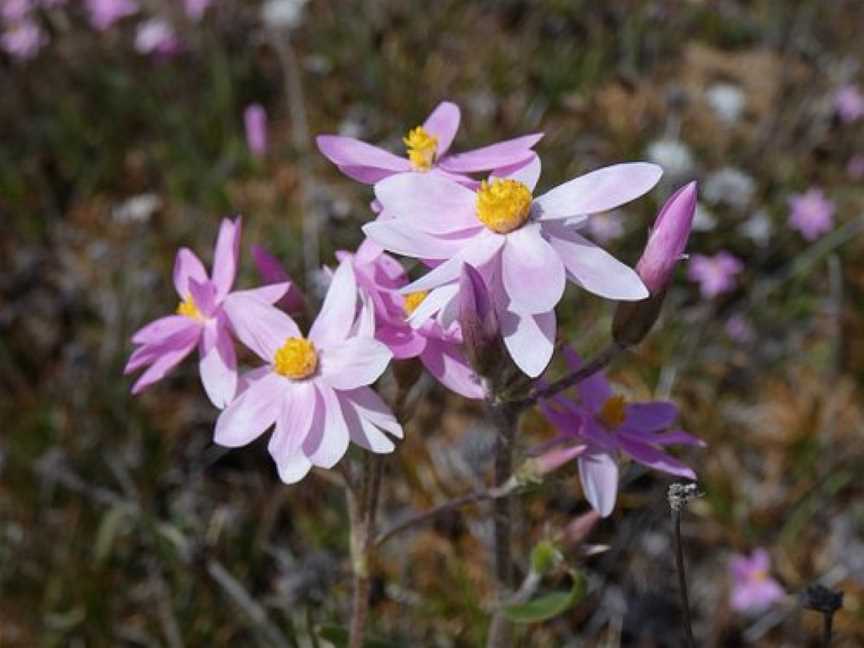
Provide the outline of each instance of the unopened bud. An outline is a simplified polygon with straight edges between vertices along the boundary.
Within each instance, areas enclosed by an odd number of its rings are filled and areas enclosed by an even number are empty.
[[[469,264],[463,264],[459,284],[459,318],[466,355],[477,374],[484,377],[494,370],[500,359],[501,354],[500,350],[501,344],[498,320],[487,286],[479,272]]]
[[[301,291],[292,280],[279,261],[263,247],[256,245],[252,245],[252,255],[259,275],[267,284],[289,282],[289,288],[277,304],[288,313],[292,315],[302,314],[305,309],[305,300]]]

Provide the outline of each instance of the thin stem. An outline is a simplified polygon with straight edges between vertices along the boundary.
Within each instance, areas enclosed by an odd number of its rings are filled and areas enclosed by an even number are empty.
[[[834,613],[827,611],[823,613],[824,624],[823,627],[823,633],[822,644],[823,648],[829,648],[831,644],[832,640],[833,619]]]
[[[581,382],[608,366],[624,349],[614,342],[611,343],[592,360],[575,371],[542,389],[537,390],[530,396],[521,400],[511,401],[507,404],[517,411],[534,405],[541,399],[549,398],[572,386]]]
[[[371,584],[370,567],[375,544],[375,521],[380,493],[380,485],[382,477],[382,461],[364,452],[362,483],[359,494],[346,488],[351,526],[351,550],[352,568],[354,575],[354,587],[349,639],[349,648],[362,648],[369,611],[369,597]]]
[[[680,521],[681,515],[680,508],[673,507],[671,512],[674,532],[674,544],[675,548],[676,564],[681,602],[683,608],[684,622],[687,640],[687,644],[689,648],[695,648],[695,643],[692,631],[690,608],[687,586],[683,551],[681,539]]]

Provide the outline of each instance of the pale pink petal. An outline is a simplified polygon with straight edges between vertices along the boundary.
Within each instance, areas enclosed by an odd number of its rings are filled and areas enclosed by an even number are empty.
[[[188,284],[189,292],[199,311],[203,316],[208,318],[214,316],[217,307],[216,298],[216,288],[210,280],[205,280],[204,282],[200,282],[190,277]]]
[[[568,273],[569,278],[588,291],[605,298],[619,300],[640,300],[648,297],[649,293],[636,272],[613,257],[602,249],[567,227],[544,224],[544,232],[548,235],[551,246],[556,250]]]
[[[459,345],[447,343],[436,339],[428,339],[426,347],[420,357],[423,364],[430,373],[447,388],[467,398],[476,399],[483,399],[487,395],[480,379],[470,366]]]
[[[578,460],[580,479],[586,499],[597,512],[603,517],[608,517],[614,509],[617,497],[618,483],[618,469],[616,461],[609,453],[587,453],[580,456]]]
[[[387,213],[393,215],[398,220],[408,220],[417,229],[434,234],[447,234],[473,228],[479,229],[483,226],[476,218],[476,195],[473,191],[439,175],[426,173],[404,173],[392,176],[376,184],[374,189],[376,197]]]
[[[532,147],[542,138],[544,134],[531,134],[462,153],[453,155],[449,155],[440,160],[439,166],[446,171],[457,173],[467,173],[491,170],[515,164],[522,161],[530,159],[534,154]]]
[[[395,173],[407,172],[411,170],[410,160],[395,155],[378,147],[370,145],[350,137],[326,135],[316,137],[316,142],[320,152],[338,166],[342,172],[354,179],[364,183],[372,184]]]
[[[309,433],[303,445],[303,452],[314,465],[329,469],[333,467],[344,455],[347,450],[349,442],[349,434],[346,421],[343,415],[339,401],[333,389],[326,385],[316,381],[315,387],[320,401]]]
[[[487,231],[476,236],[470,241],[464,245],[457,255],[449,258],[422,277],[400,290],[402,294],[425,290],[431,290],[445,284],[453,282],[458,279],[463,263],[467,263],[476,268],[480,268],[494,259],[506,241],[507,237]]]
[[[273,372],[268,372],[250,384],[220,415],[217,420],[214,433],[214,442],[225,447],[239,447],[248,444],[265,432],[275,421],[281,410],[282,400],[287,390],[291,388],[292,382]]]
[[[280,479],[283,483],[289,484],[293,484],[298,482],[304,478],[312,468],[312,463],[303,453],[298,453],[277,463],[277,468]]]
[[[341,343],[349,334],[357,313],[358,293],[356,281],[352,265],[349,260],[340,263],[333,276],[322,307],[309,332],[309,338],[321,349]]]
[[[189,249],[184,247],[179,250],[176,256],[173,274],[174,285],[178,295],[183,299],[189,298],[190,294],[188,283],[190,278],[194,279],[200,283],[208,282],[207,273],[200,259]]]
[[[506,178],[518,181],[527,186],[530,191],[533,192],[539,180],[541,172],[541,162],[539,157],[535,153],[528,161],[509,166],[502,169],[497,169],[492,175],[496,177]]]
[[[437,138],[437,148],[436,155],[439,159],[444,156],[450,147],[459,127],[461,117],[459,108],[456,104],[444,101],[439,104],[428,117],[422,127],[431,135]]]
[[[662,175],[662,169],[657,165],[641,162],[619,164],[602,168],[571,180],[555,188],[535,199],[535,204],[539,209],[539,218],[543,220],[550,219],[560,219],[608,211],[642,196],[654,187]]]
[[[178,315],[173,315],[160,318],[149,323],[137,331],[132,337],[133,344],[157,344],[165,342],[176,335],[181,334],[190,329],[197,329],[199,324],[187,317]]]
[[[381,430],[385,430],[401,438],[402,430],[392,413],[375,392],[365,387],[348,392],[342,392],[337,394],[348,429],[351,440],[356,444],[372,452],[379,453],[391,453],[395,448],[394,442]]]
[[[192,337],[186,343],[164,351],[155,356],[151,365],[140,377],[133,386],[131,393],[137,394],[147,387],[160,380],[183,360],[195,347],[197,343],[197,331],[196,335]]]
[[[212,273],[212,282],[215,286],[217,303],[221,301],[230,291],[236,277],[239,259],[239,253],[242,224],[242,218],[238,216],[235,220],[223,219],[220,228],[215,249]]]
[[[694,480],[696,476],[692,469],[684,464],[659,450],[640,441],[625,431],[619,433],[617,440],[620,448],[638,462],[651,468],[674,475]]]
[[[288,338],[302,337],[299,328],[291,317],[282,311],[258,299],[239,293],[233,293],[228,295],[223,303],[223,310],[237,338],[247,347],[268,363],[272,363],[276,352]]]
[[[362,227],[364,234],[384,248],[392,252],[415,258],[440,259],[447,259],[452,257],[464,247],[464,238],[447,238],[433,235],[419,229],[412,223],[395,220],[369,222]],[[465,237],[472,237],[477,230],[468,230]]]
[[[296,462],[295,458],[299,455],[305,459],[302,449],[303,444],[311,428],[317,405],[317,398],[314,385],[310,382],[294,382],[284,393],[281,398],[281,407],[277,417],[275,430],[268,444],[268,450],[278,466],[291,466],[287,473],[295,471],[304,462]],[[282,474],[283,471],[280,467],[280,476],[285,480]]]
[[[556,327],[555,311],[532,315],[520,315],[508,310],[503,311],[499,310],[498,316],[505,345],[518,368],[530,377],[534,378],[542,374],[548,365],[553,355]]]
[[[542,237],[539,224],[528,224],[508,234],[502,255],[502,277],[504,287],[510,299],[510,309],[516,312],[529,314],[542,313],[554,309],[563,296],[566,282],[565,268],[554,248]]]
[[[346,390],[368,385],[378,379],[385,370],[392,357],[392,353],[385,344],[371,338],[354,337],[319,352],[319,364],[321,379],[332,388],[339,390]]]
[[[458,283],[453,283],[442,286],[431,291],[410,316],[408,320],[413,328],[420,328],[427,321],[455,298],[459,291],[459,287]]]
[[[232,401],[236,393],[238,380],[237,375],[236,358],[233,342],[228,332],[227,325],[219,321],[213,321],[203,328],[203,332],[199,346],[199,370],[203,386],[210,400],[216,408],[223,409]]]
[[[401,326],[392,326],[385,325],[378,327],[375,338],[387,346],[393,354],[394,359],[399,360],[417,357],[427,345],[427,338],[407,325]]]
[[[289,281],[285,282],[277,283],[262,286],[258,288],[233,292],[232,294],[257,300],[268,305],[273,305],[280,301],[293,288],[293,284]]]
[[[404,436],[402,427],[394,416],[389,406],[371,388],[363,387],[357,389],[341,392],[340,397],[349,399],[362,418],[384,431],[400,439]]]

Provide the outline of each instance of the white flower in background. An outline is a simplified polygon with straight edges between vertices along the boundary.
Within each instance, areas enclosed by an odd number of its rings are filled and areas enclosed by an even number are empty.
[[[773,233],[773,228],[771,220],[765,211],[761,210],[755,213],[747,220],[739,226],[738,231],[758,245],[765,245],[770,239]]]
[[[709,209],[705,207],[703,203],[699,202],[697,204],[692,227],[693,231],[705,232],[713,230],[716,226],[717,222],[716,218]]]
[[[739,169],[732,167],[725,167],[710,174],[702,186],[702,195],[708,203],[717,205],[724,204],[737,209],[743,209],[749,205],[755,192],[755,182],[752,177]]]
[[[680,177],[693,171],[693,158],[689,148],[686,144],[677,139],[668,138],[653,141],[648,147],[646,153],[649,160],[662,167],[667,177]]]
[[[162,199],[157,195],[153,193],[145,193],[133,197],[114,207],[112,214],[114,221],[120,223],[146,223],[152,216],[157,211],[162,207]]]
[[[713,85],[706,91],[705,95],[709,105],[722,121],[731,124],[737,122],[740,118],[746,104],[746,97],[742,91],[738,86],[727,83],[718,83]]]
[[[308,0],[268,0],[262,5],[261,14],[262,20],[266,26],[274,29],[291,28],[295,27],[300,23],[303,10]]]

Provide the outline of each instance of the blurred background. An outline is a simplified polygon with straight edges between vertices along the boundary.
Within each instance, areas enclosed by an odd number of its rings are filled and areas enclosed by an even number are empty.
[[[290,488],[280,483],[263,441],[225,455],[210,444],[215,417],[190,362],[136,399],[122,373],[134,329],[177,308],[170,277],[176,248],[188,244],[208,262],[221,216],[244,214],[244,258],[238,285],[256,285],[249,244],[265,245],[313,296],[318,288],[313,268],[358,245],[372,192],[340,175],[314,148],[314,134],[340,132],[402,153],[401,137],[445,98],[460,104],[464,121],[453,150],[464,150],[524,133],[543,130],[541,190],[604,164],[645,158],[665,167],[665,179],[647,198],[591,220],[589,234],[622,260],[635,264],[658,206],[686,180],[701,183],[696,228],[660,324],[647,342],[609,371],[616,386],[635,399],[672,398],[681,406],[684,427],[710,444],[679,455],[698,472],[705,495],[686,511],[683,524],[696,632],[702,646],[818,646],[821,618],[799,607],[795,594],[816,581],[845,591],[845,607],[835,620],[837,646],[864,646],[864,442],[861,395],[864,372],[864,94],[864,4],[860,0],[568,1],[248,0],[2,0],[0,50],[0,646],[311,646],[315,635],[338,637],[351,601],[344,494],[321,472]],[[519,627],[523,646],[678,646],[681,633],[663,475],[626,473],[616,512],[587,538],[610,549],[590,557],[569,553],[590,586],[578,606],[550,622]],[[375,567],[370,635],[391,646],[479,646],[484,639],[494,587],[488,573],[489,509],[477,505],[390,541]],[[382,525],[487,483],[493,436],[477,405],[432,386],[386,465]],[[518,559],[524,566],[531,546],[588,510],[575,473],[567,470],[521,498]],[[759,614],[742,615],[730,608],[730,557],[766,548],[773,576],[789,594]],[[606,341],[614,305],[570,288],[561,309],[559,336],[587,354]],[[534,446],[551,434],[537,415],[525,417],[519,447]]]

